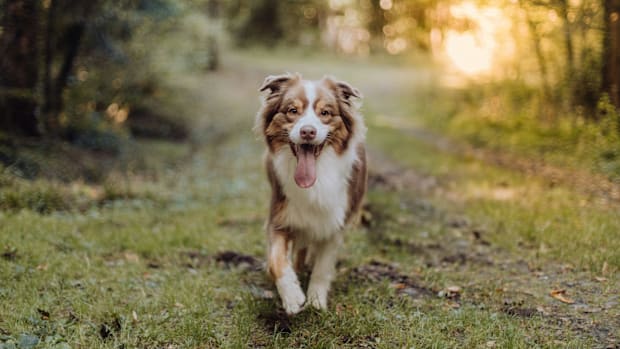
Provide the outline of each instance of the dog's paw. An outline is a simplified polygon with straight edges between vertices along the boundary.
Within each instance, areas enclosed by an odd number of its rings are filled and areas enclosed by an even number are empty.
[[[288,315],[294,315],[298,313],[304,309],[304,305],[306,298],[301,288],[297,284],[297,288],[293,288],[286,292],[280,292],[280,296],[282,300],[282,304],[285,311]]]
[[[288,315],[294,315],[300,312],[303,308],[306,298],[301,288],[296,275],[290,267],[284,271],[284,275],[277,280],[276,283],[277,289],[281,299],[283,307]]]
[[[319,288],[314,289],[313,287],[308,290],[308,301],[309,305],[317,309],[322,310],[327,310],[327,291],[323,289]]]

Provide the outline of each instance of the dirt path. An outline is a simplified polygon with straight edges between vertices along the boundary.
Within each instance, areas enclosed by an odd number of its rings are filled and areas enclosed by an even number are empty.
[[[434,220],[445,228],[445,235],[428,239],[412,239],[392,238],[382,235],[395,224],[394,217],[370,203],[369,209],[372,217],[377,217],[375,222],[371,221],[368,233],[377,243],[414,254],[436,273],[441,273],[446,278],[454,281],[454,286],[442,289],[431,289],[434,296],[445,297],[454,301],[449,305],[457,308],[466,303],[496,309],[501,312],[525,319],[537,316],[544,318],[550,330],[569,330],[577,335],[592,336],[603,348],[617,348],[620,344],[620,316],[620,296],[615,291],[620,285],[602,276],[594,276],[588,272],[577,270],[571,265],[550,261],[543,263],[530,259],[531,253],[514,254],[493,245],[485,239],[486,232],[476,223],[457,213],[444,211],[430,204],[428,200],[432,192],[441,189],[441,180],[418,173],[415,169],[403,167],[375,149],[370,149],[370,186],[375,190],[398,193],[412,215],[428,220]],[[424,285],[416,284],[423,289],[429,289]],[[387,279],[398,279],[387,274]]]

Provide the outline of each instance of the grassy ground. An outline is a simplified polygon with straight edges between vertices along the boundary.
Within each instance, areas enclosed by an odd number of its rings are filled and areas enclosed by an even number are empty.
[[[140,160],[134,160],[101,185],[78,183],[23,182],[6,175],[0,179],[3,199],[16,187],[44,203],[48,196],[36,196],[40,188],[75,198],[76,205],[45,210],[6,209],[0,213],[0,348],[122,348],[313,347],[442,348],[619,347],[620,312],[617,273],[620,266],[620,223],[616,201],[580,188],[497,166],[461,152],[452,143],[421,128],[418,119],[446,112],[446,105],[431,103],[438,93],[434,71],[414,61],[396,68],[391,62],[355,62],[293,54],[274,57],[260,52],[227,55],[222,71],[204,76],[178,76],[171,84],[189,101],[177,111],[196,121],[191,143],[139,142],[134,145]],[[289,320],[279,308],[277,295],[263,268],[265,244],[262,227],[267,209],[268,189],[261,166],[262,145],[250,131],[258,104],[256,89],[266,74],[296,70],[318,79],[325,71],[347,80],[364,91],[371,152],[371,175],[365,226],[349,232],[327,312],[307,311]]]

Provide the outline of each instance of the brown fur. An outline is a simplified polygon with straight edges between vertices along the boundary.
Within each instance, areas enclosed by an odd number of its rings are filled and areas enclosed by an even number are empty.
[[[282,277],[284,271],[289,264],[288,260],[290,235],[286,232],[277,230],[269,230],[269,244],[268,267],[269,273],[274,280],[276,280]]]
[[[273,162],[270,155],[267,155],[266,160],[267,175],[272,190],[272,194],[270,206],[270,212],[268,224],[270,229],[275,227],[279,229],[283,229],[280,224],[278,224],[279,218],[278,220],[279,213],[283,212],[285,207],[286,207],[287,201],[286,197],[283,192],[281,185],[278,180],[273,167]]]
[[[348,192],[349,194],[349,205],[346,220],[348,224],[357,224],[358,222],[361,211],[362,202],[367,189],[367,163],[365,145],[360,143],[357,149],[359,161],[355,163],[351,175]]]

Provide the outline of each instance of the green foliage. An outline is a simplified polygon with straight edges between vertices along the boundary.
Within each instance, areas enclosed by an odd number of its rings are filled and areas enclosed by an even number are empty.
[[[485,85],[471,86],[459,93],[453,101],[454,115],[445,115],[437,119],[428,119],[429,124],[447,131],[454,137],[464,139],[477,146],[505,150],[545,160],[551,163],[571,167],[587,167],[593,171],[602,173],[615,180],[620,178],[617,155],[620,148],[620,129],[618,125],[619,112],[611,103],[606,95],[602,95],[594,109],[569,107],[565,109],[554,102],[544,99],[537,89],[518,82],[505,81]]]
[[[23,209],[27,209],[44,214],[67,209],[72,205],[72,199],[64,189],[58,186],[40,182],[34,185],[25,185],[5,175],[0,175],[0,210],[11,211],[18,211]]]

